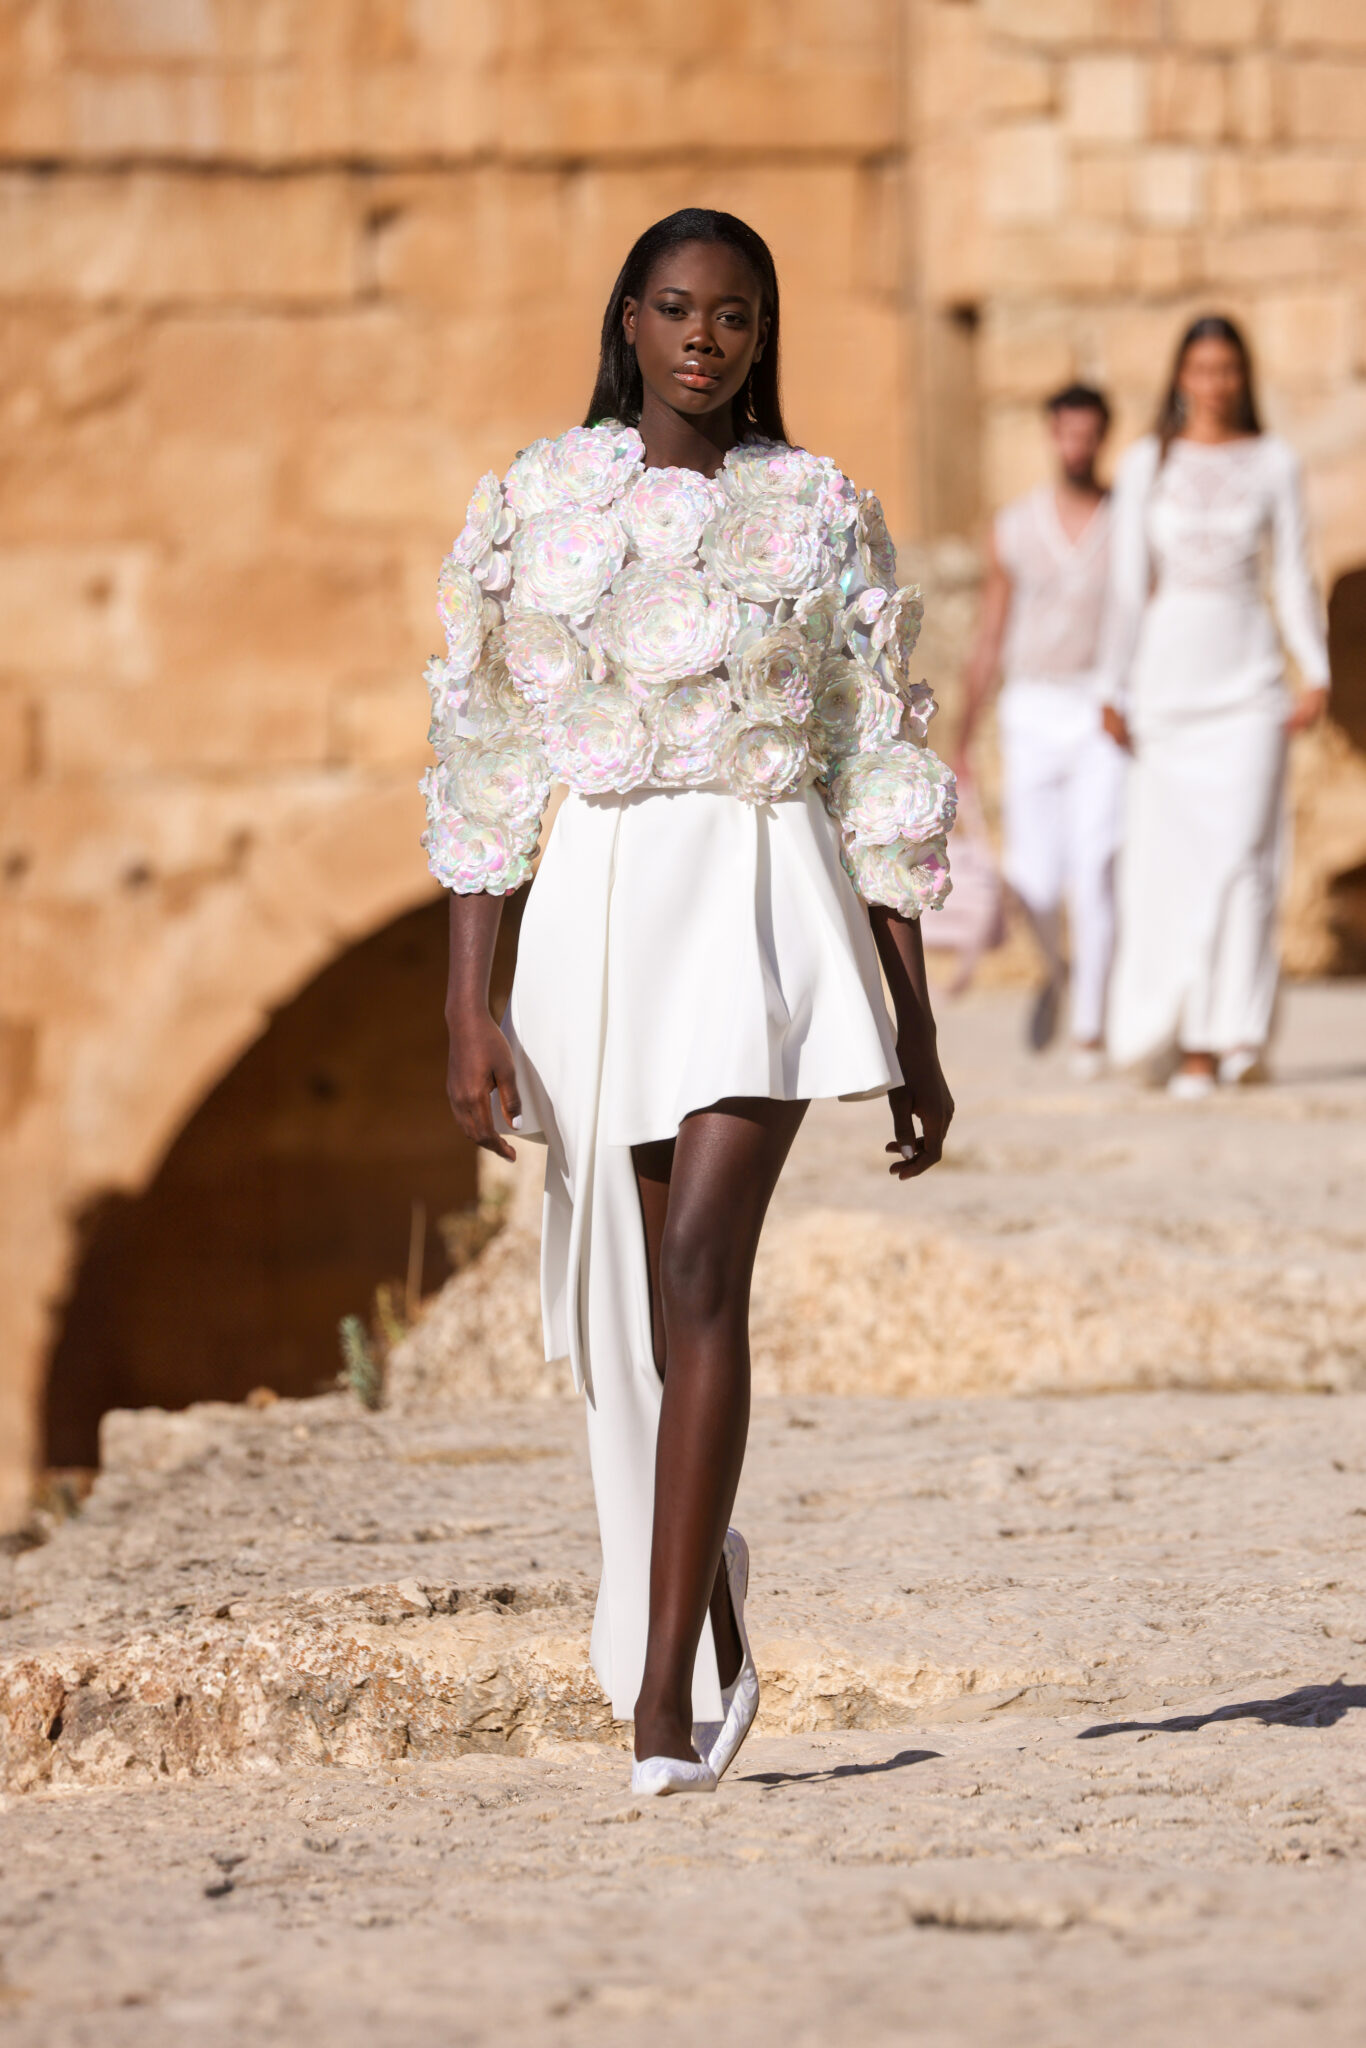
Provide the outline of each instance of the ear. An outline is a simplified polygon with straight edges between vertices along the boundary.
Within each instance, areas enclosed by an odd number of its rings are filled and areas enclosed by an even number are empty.
[[[765,316],[761,321],[757,343],[752,361],[755,365],[760,361],[766,347],[771,324],[771,316]]]
[[[622,328],[627,341],[634,345],[636,337],[636,331],[639,303],[637,299],[628,296],[623,300],[622,319]]]

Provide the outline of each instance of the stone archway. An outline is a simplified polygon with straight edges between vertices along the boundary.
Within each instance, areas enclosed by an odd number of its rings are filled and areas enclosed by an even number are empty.
[[[405,1276],[415,1215],[421,1225],[421,1272],[430,1287],[445,1275],[439,1219],[478,1194],[474,1149],[454,1130],[444,1098],[446,905],[437,897],[346,949],[269,1018],[264,1030],[188,1116],[144,1190],[106,1192],[80,1218],[78,1256],[45,1381],[46,1463],[61,1466],[94,1464],[99,1416],[112,1406],[181,1406],[200,1398],[239,1399],[259,1384],[290,1395],[311,1395],[336,1377],[338,1318],[370,1309],[378,1284]],[[497,980],[505,983],[516,921],[506,917]]]

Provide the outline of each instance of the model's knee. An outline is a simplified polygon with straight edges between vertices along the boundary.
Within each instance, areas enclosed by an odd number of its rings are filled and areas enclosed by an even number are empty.
[[[675,1331],[712,1325],[744,1312],[746,1278],[732,1246],[716,1232],[694,1233],[683,1231],[666,1237],[661,1256],[661,1286],[667,1330]]]

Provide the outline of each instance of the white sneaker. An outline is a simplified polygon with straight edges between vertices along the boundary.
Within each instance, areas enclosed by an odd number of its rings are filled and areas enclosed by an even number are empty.
[[[631,1783],[632,1795],[661,1796],[690,1793],[714,1793],[717,1788],[717,1776],[707,1762],[682,1760],[665,1756],[657,1756],[633,1761]]]
[[[1225,1087],[1262,1082],[1267,1078],[1260,1051],[1252,1048],[1239,1048],[1221,1056],[1218,1067],[1218,1082]]]
[[[1097,1047],[1074,1045],[1070,1057],[1070,1070],[1073,1080],[1084,1083],[1091,1083],[1101,1078],[1105,1071],[1105,1059],[1103,1051]]]
[[[1173,1100],[1190,1103],[1205,1100],[1215,1092],[1216,1080],[1212,1074],[1179,1070],[1172,1074],[1166,1085],[1166,1092]]]

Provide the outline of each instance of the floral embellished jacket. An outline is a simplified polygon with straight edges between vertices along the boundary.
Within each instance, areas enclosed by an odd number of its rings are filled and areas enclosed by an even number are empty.
[[[463,529],[441,570],[437,598],[448,652],[427,665],[436,764],[422,779],[429,822],[424,842],[434,876],[457,892],[506,893],[527,879],[551,782],[586,793],[718,787],[760,805],[815,783],[840,830],[843,864],[863,897],[915,918],[949,890],[945,841],[955,810],[954,776],[924,743],[935,700],[908,672],[923,613],[919,590],[897,586],[894,554],[876,496],[858,491],[831,461],[768,440],[737,444],[714,480],[683,468],[646,469],[639,433],[614,421],[537,442],[517,456],[502,484],[490,471],[475,488]]]

